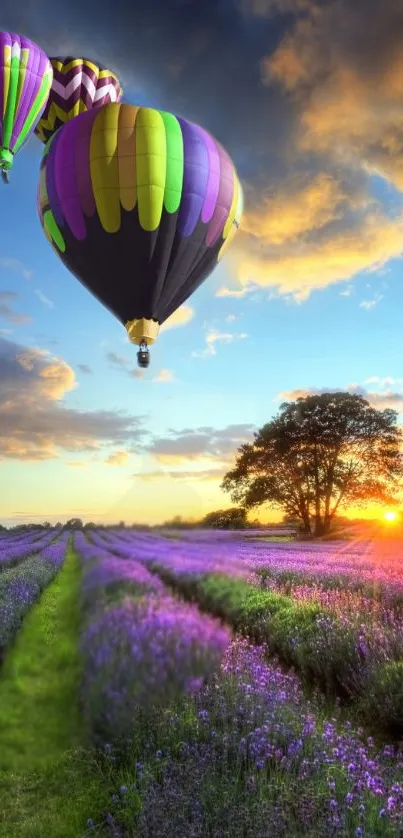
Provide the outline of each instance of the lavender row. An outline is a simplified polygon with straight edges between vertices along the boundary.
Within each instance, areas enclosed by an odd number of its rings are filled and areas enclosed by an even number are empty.
[[[57,534],[57,530],[51,530],[44,533],[30,533],[21,538],[16,539],[12,537],[4,539],[0,542],[0,572],[10,566],[33,554],[41,552],[46,548],[54,541]]]
[[[189,679],[187,638],[192,637],[191,623],[178,621],[179,603],[152,594],[137,602],[128,600],[99,614],[82,639],[86,662],[84,707],[98,741],[108,738],[105,748],[109,760],[118,759],[110,744],[122,737],[132,742],[132,761],[125,770],[126,784],[119,782],[111,801],[110,823],[127,825],[140,838],[174,835],[183,838],[208,834],[255,837],[267,835],[268,824],[280,837],[292,834],[379,836],[398,835],[403,823],[402,754],[390,747],[377,752],[371,739],[366,741],[348,725],[341,730],[334,719],[320,724],[315,707],[304,700],[298,679],[265,660],[266,647],[255,647],[245,640],[235,640],[229,645],[221,667],[214,675],[203,659],[204,686],[200,678]],[[87,547],[93,561],[101,548]],[[197,616],[195,639],[199,639],[200,625]],[[117,763],[111,761],[110,778]],[[179,702],[179,695],[185,696],[185,704]]]
[[[137,769],[135,780],[142,797],[142,809],[135,834],[142,838],[152,835],[156,838],[214,835],[230,835],[234,838],[262,838],[270,833],[285,837],[290,835],[341,836],[400,836],[403,823],[402,751],[389,746],[378,750],[371,738],[363,739],[362,731],[355,732],[350,724],[338,725],[335,719],[319,722],[315,707],[303,698],[298,680],[265,660],[265,648],[252,647],[246,640],[237,639],[229,646],[220,671],[194,698],[196,720],[191,731],[178,713],[171,712],[152,734],[152,741]],[[115,797],[116,819],[127,804],[127,787],[121,787]]]
[[[116,545],[120,549],[120,545],[135,549],[140,545],[148,552],[161,550],[166,543],[174,545],[178,558],[182,556],[188,562],[198,563],[201,568],[208,565],[209,571],[224,572],[245,576],[249,573],[276,575],[292,579],[319,582],[325,587],[347,587],[353,590],[364,590],[367,594],[390,599],[397,596],[403,601],[403,576],[401,568],[401,543],[390,541],[381,542],[365,541],[342,544],[335,542],[304,544],[255,542],[233,533],[205,535],[182,533],[180,541],[166,538],[147,532],[121,530],[117,531],[100,530],[91,533],[90,537],[100,544]]]
[[[141,560],[188,599],[195,599],[207,611],[225,620],[236,629],[257,640],[267,642],[272,652],[277,653],[286,664],[294,666],[305,679],[318,685],[330,695],[338,695],[358,703],[360,711],[365,719],[379,728],[394,732],[403,730],[403,695],[401,686],[403,663],[403,620],[393,611],[383,613],[382,620],[375,611],[361,609],[347,611],[331,609],[316,601],[299,600],[278,592],[260,590],[235,574],[211,572],[210,568],[217,563],[207,560],[204,572],[198,558],[191,549],[187,559],[172,541],[160,539],[158,544],[147,536],[132,544],[115,534],[106,533],[96,538],[99,544],[108,542],[113,550],[123,557]]]
[[[67,532],[54,544],[45,548],[40,555],[31,556],[22,564],[4,571],[0,577],[0,662],[4,657],[6,651],[16,634],[25,615],[38,598],[42,591],[57,574],[63,562],[68,538]]]
[[[229,642],[230,632],[215,620],[200,613],[196,606],[185,604],[168,595],[160,580],[135,561],[124,561],[106,555],[76,536],[75,546],[82,557],[84,567],[83,594],[89,616],[81,638],[81,650],[84,662],[84,674],[81,687],[81,706],[91,738],[98,743],[132,737],[139,715],[146,714],[151,701],[153,709],[164,707],[166,703],[196,689],[216,669]],[[105,594],[119,582],[122,586],[119,602],[111,605]],[[138,597],[125,595],[125,589],[132,594],[137,589]]]

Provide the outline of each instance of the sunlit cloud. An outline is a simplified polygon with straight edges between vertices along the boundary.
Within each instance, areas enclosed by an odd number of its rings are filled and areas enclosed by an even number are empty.
[[[86,411],[65,407],[63,403],[65,396],[76,388],[77,383],[73,369],[62,358],[54,356],[47,350],[36,347],[25,347],[0,337],[0,389],[2,396],[0,404],[0,458],[4,457],[25,460],[41,460],[58,458],[62,450],[72,452],[95,452],[105,445],[129,445],[133,447],[142,438],[144,416],[135,416],[108,410]]]
[[[267,194],[261,207],[246,214],[242,224],[242,232],[257,238],[267,245],[279,245],[295,241],[306,233],[321,229],[332,221],[341,219],[353,199],[347,193],[340,182],[334,176],[320,171],[312,178],[290,177],[287,183]],[[354,201],[358,200],[354,195]]]
[[[167,476],[171,479],[177,480],[194,481],[221,481],[228,468],[227,466],[214,468],[186,470],[185,469],[164,471],[160,470],[133,473],[133,477],[145,481],[161,480],[161,478]]]
[[[175,381],[175,379],[173,371],[169,369],[161,369],[157,376],[152,380],[156,383],[166,383]]]
[[[202,426],[198,428],[186,428],[181,431],[173,431],[162,437],[155,437],[146,449],[158,462],[170,465],[181,465],[197,461],[199,468],[206,469],[212,466],[217,468],[219,464],[227,463],[239,446],[251,438],[255,429],[251,424],[233,424],[223,428],[215,428],[208,426]]]
[[[130,454],[125,451],[116,451],[108,456],[105,460],[106,464],[114,466],[121,466],[125,464],[130,458]]]
[[[221,287],[223,288],[218,289],[215,296],[218,297],[242,298],[253,289],[247,287],[239,289],[229,289],[225,287]]]
[[[194,309],[189,305],[185,305],[187,304],[181,306],[161,325],[160,332],[164,332],[170,329],[175,328],[182,326],[188,325],[193,319],[195,315]]]
[[[88,463],[82,460],[70,460],[65,463],[68,467],[75,468],[82,468],[87,467]]]
[[[340,229],[329,237],[308,241],[301,241],[297,247],[286,244],[275,248],[264,249],[250,246],[249,250],[238,250],[236,268],[240,283],[247,289],[253,283],[266,287],[275,287],[282,295],[291,294],[298,300],[307,300],[312,292],[336,283],[347,281],[360,272],[375,272],[392,257],[401,257],[403,250],[403,216],[395,219],[391,219],[379,213],[372,213],[365,216],[360,223],[347,229]]]

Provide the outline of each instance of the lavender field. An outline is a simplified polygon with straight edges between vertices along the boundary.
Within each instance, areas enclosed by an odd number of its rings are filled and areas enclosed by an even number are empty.
[[[52,610],[46,610],[46,637],[50,622],[65,610],[65,628],[53,629],[54,661],[41,670],[42,641],[38,643],[38,677],[46,685],[53,665],[59,683],[63,672],[69,673],[69,707],[76,706],[75,734],[66,738],[68,710],[60,683],[55,701],[47,690],[48,720],[38,717],[29,732],[32,742],[24,756],[24,771],[46,763],[35,754],[35,737],[46,734],[51,711],[56,735],[73,754],[73,805],[52,816],[66,783],[59,755],[45,765],[61,788],[52,791],[52,804],[45,807],[52,835],[193,838],[263,838],[267,836],[399,836],[403,835],[403,578],[400,542],[270,543],[228,532],[191,531],[181,532],[103,528],[66,532],[33,533],[30,540],[3,537],[1,544],[0,597],[0,706],[35,627],[23,638],[29,620],[40,614],[48,591],[54,586]],[[2,801],[0,834],[8,837],[42,834],[33,819],[21,822]],[[11,756],[8,767],[1,753],[7,735],[0,709],[0,778],[11,783]]]

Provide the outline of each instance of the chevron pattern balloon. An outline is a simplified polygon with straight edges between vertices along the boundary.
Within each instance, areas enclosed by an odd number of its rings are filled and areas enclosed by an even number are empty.
[[[103,67],[88,58],[54,57],[50,59],[53,70],[53,82],[47,105],[34,133],[45,143],[65,123],[82,113],[109,103],[120,102],[123,92],[118,77],[110,70]]]

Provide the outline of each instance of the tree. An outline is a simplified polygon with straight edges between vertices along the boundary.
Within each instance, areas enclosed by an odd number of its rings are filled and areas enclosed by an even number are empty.
[[[77,518],[73,518],[69,520],[66,523],[64,528],[67,529],[79,530],[83,529],[83,523],[81,519]]]
[[[201,527],[208,527],[226,529],[243,529],[247,527],[247,510],[239,507],[236,507],[225,510],[219,510],[208,513],[203,519],[201,523]]]
[[[309,396],[281,404],[279,414],[255,434],[254,442],[242,445],[238,451],[235,467],[225,475],[221,487],[231,494],[232,500],[250,508],[266,503],[283,510],[286,515],[299,520],[305,532],[310,533],[313,521],[315,536],[327,533],[338,510],[349,504],[360,506],[372,501],[391,505],[398,502],[396,497],[403,472],[403,464],[401,447],[402,433],[397,426],[397,412],[389,409],[375,410],[362,396],[339,392]]]

